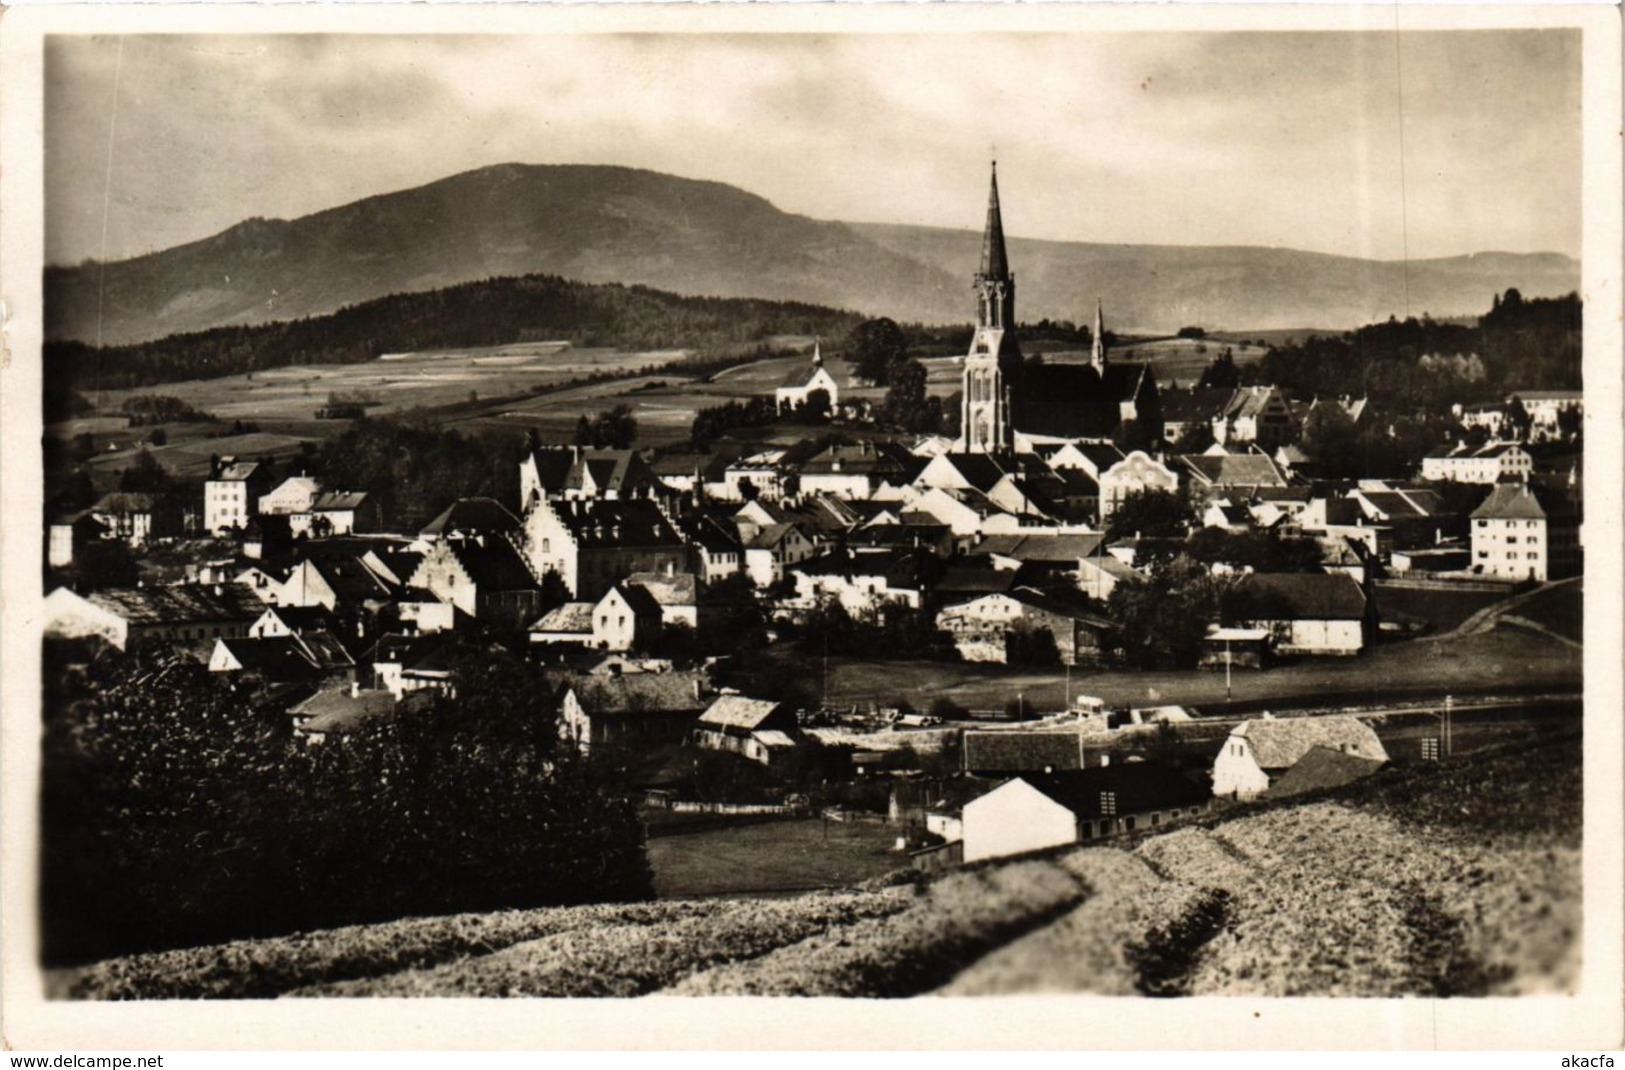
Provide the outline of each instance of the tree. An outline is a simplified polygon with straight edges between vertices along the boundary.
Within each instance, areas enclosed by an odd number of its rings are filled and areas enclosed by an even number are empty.
[[[857,376],[869,380],[877,385],[887,385],[892,365],[905,357],[907,349],[907,337],[892,319],[882,317],[861,322],[848,335],[844,348]]]
[[[1233,389],[1239,385],[1240,378],[1231,348],[1227,346],[1215,357],[1210,361],[1198,384],[1198,389],[1211,388]]]
[[[1175,452],[1183,454],[1194,454],[1201,453],[1212,446],[1215,441],[1210,421],[1204,420],[1196,420],[1190,422],[1183,430],[1173,445]]]
[[[116,540],[95,540],[86,543],[77,553],[76,570],[79,591],[86,593],[103,588],[136,586],[139,576],[138,564],[131,550],[124,542]]]
[[[1514,396],[1507,401],[1503,410],[1503,426],[1509,430],[1517,440],[1527,441],[1533,420],[1520,398]],[[1508,297],[1503,303],[1504,309],[1518,291],[1513,290],[1508,292]]]
[[[1560,436],[1567,440],[1576,440],[1580,438],[1583,432],[1583,411],[1579,405],[1565,405],[1557,410],[1556,419],[1557,428]]]
[[[123,492],[144,493],[163,493],[171,489],[171,481],[167,469],[143,446],[130,466],[120,473],[119,488]]]
[[[1195,513],[1187,499],[1177,492],[1154,489],[1130,491],[1118,504],[1109,517],[1106,530],[1108,541],[1139,535],[1156,537],[1180,535],[1195,522]]]
[[[799,422],[816,425],[827,422],[831,415],[831,403],[829,393],[826,389],[819,388],[808,392],[804,404],[798,408],[796,415]]]
[[[927,374],[923,365],[916,360],[904,359],[895,363],[888,374],[889,388],[882,407],[882,417],[887,423],[906,431],[915,432],[937,431],[941,421],[941,403],[932,406],[926,392]]]
[[[1108,600],[1108,612],[1116,627],[1116,639],[1129,663],[1138,668],[1186,668],[1194,666],[1208,625],[1220,619],[1222,600],[1229,582],[1211,575],[1206,566],[1187,556],[1183,555],[1155,563],[1147,580],[1116,584]]]
[[[1303,450],[1316,461],[1326,467],[1327,475],[1344,475],[1352,472],[1358,461],[1359,430],[1342,406],[1333,402],[1322,402],[1312,408],[1305,419],[1300,443]]]

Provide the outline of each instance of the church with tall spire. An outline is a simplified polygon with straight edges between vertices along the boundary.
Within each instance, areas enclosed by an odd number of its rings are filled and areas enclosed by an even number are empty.
[[[995,162],[993,166],[979,267],[972,279],[976,300],[976,324],[963,371],[961,434],[956,447],[966,452],[992,454],[1030,450],[1034,444],[1092,438],[1154,442],[1162,432],[1156,380],[1146,364],[1109,362],[1102,304],[1097,298],[1089,353],[1083,363],[1027,361],[1023,358],[1016,331],[1016,277],[1011,270],[1005,238]]]
[[[1015,331],[1015,276],[1010,272],[1004,236],[995,162],[993,169],[979,267],[973,282],[977,303],[976,327],[965,362],[961,426],[964,445],[967,452],[996,453],[1008,451],[1012,445],[1011,406],[1012,379],[1023,361]]]

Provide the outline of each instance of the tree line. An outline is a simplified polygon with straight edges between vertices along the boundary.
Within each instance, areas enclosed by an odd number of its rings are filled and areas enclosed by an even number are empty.
[[[222,327],[134,344],[100,347],[69,341],[48,342],[43,350],[55,413],[70,410],[73,391],[128,388],[192,379],[220,377],[291,365],[367,362],[383,354],[460,346],[491,346],[567,336],[579,345],[653,348],[733,349],[780,335],[839,335],[859,320],[854,314],[804,303],[680,296],[642,286],[581,283],[546,274],[487,279],[422,293],[393,295],[343,308],[332,314],[253,326]]]

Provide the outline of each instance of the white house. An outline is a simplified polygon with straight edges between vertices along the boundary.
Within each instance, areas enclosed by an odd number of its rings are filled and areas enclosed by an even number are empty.
[[[314,478],[301,475],[288,478],[271,491],[259,498],[259,512],[263,514],[286,515],[307,513],[321,491],[320,483]]]
[[[782,579],[789,568],[812,557],[816,551],[816,545],[793,523],[775,523],[762,528],[744,543],[743,554],[744,571],[758,587],[770,587]]]
[[[1178,476],[1168,467],[1140,450],[1133,450],[1120,461],[1103,471],[1098,478],[1100,498],[1100,516],[1102,525],[1130,493],[1153,490],[1177,493],[1179,485]]]
[[[253,462],[234,462],[223,465],[204,485],[204,527],[206,532],[213,533],[232,528],[244,528],[254,514],[259,503],[255,491],[263,482],[263,467]]]
[[[1238,387],[1212,421],[1212,429],[1215,441],[1220,444],[1241,443],[1255,443],[1266,449],[1273,449],[1290,441],[1294,437],[1296,421],[1286,400],[1274,386]]]
[[[1471,514],[1471,566],[1474,572],[1503,579],[1546,581],[1572,575],[1579,569],[1578,524],[1574,509],[1556,493],[1546,493],[1544,504],[1537,492],[1523,484],[1498,483],[1487,498]]]
[[[1216,759],[1212,771],[1214,796],[1249,799],[1268,791],[1271,785],[1314,748],[1321,747],[1370,760],[1387,762],[1388,754],[1371,726],[1351,716],[1314,716],[1280,719],[1266,717],[1245,722],[1232,731]]]
[[[965,804],[962,811],[963,860],[968,863],[1165,826],[1203,813],[1211,806],[1207,791],[1171,768],[1155,762],[1134,762],[1047,774],[1024,774]]]
[[[1427,454],[1422,460],[1421,477],[1428,480],[1489,484],[1505,480],[1525,479],[1533,470],[1533,458],[1520,444],[1508,442],[1492,442],[1476,448],[1459,443],[1452,447],[1441,447]]]

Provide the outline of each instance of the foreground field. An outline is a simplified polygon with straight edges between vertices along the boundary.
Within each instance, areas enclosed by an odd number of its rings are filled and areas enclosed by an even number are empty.
[[[931,879],[876,880],[848,890],[775,899],[685,900],[430,918],[114,960],[55,977],[56,994],[82,998],[204,998],[336,995],[452,996],[821,995],[868,997],[1082,991],[1113,995],[1481,996],[1568,992],[1577,980],[1580,915],[1580,741],[1569,734],[1432,769],[1396,770],[1356,788],[1298,804],[1243,807],[1160,835],[957,870]]]
[[[896,869],[904,860],[891,850],[896,831],[880,823],[859,821],[846,822],[799,818],[724,824],[720,827],[651,838],[647,847],[656,893],[663,899],[731,893],[775,893],[854,884]]]

